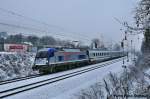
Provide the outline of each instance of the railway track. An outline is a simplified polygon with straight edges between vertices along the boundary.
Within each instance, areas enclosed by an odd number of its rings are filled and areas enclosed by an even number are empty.
[[[0,85],[2,85],[15,82],[29,79],[34,78],[41,76],[40,74],[35,74],[37,75],[34,75],[23,77],[16,78],[8,80],[2,81],[0,81]]]
[[[117,59],[116,59],[109,62],[105,63],[102,64],[94,67],[90,67],[85,69],[76,71],[71,73],[60,75],[62,76],[53,77],[55,78],[50,78],[45,80],[39,81],[29,84],[23,85],[18,87],[12,88],[6,90],[0,91],[0,98],[4,98],[7,97],[23,92],[33,89],[46,85],[53,83],[69,78],[85,73],[91,71],[95,70],[108,65],[115,63],[123,59],[121,58]]]

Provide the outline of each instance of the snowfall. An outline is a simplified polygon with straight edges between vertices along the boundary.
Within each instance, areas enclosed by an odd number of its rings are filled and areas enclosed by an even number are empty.
[[[122,65],[122,61],[120,61],[104,67],[102,67],[93,71],[88,72],[77,76],[66,79],[58,82],[47,85],[31,90],[21,93],[5,98],[7,99],[77,99],[77,94],[81,92],[81,90],[85,89],[98,82],[102,81],[105,76],[111,72],[120,74],[123,70]],[[1,54],[1,58],[5,58],[6,60],[7,61],[2,60],[4,61],[1,60],[2,64],[0,65],[3,67],[6,65],[8,69],[11,69],[11,72],[6,71],[2,68],[0,72],[3,78],[7,79],[6,78],[22,76],[33,74],[31,67],[33,60],[34,54],[29,53],[23,54],[17,54],[12,53],[8,54]],[[61,75],[79,70],[79,69],[73,69],[75,70],[71,70],[54,74],[44,76],[27,80],[14,83],[8,85],[0,86],[0,91],[4,90],[8,88],[12,88],[26,84],[33,82],[35,82],[49,78],[56,77],[60,75]],[[90,67],[103,64],[105,62],[93,65],[90,65]],[[7,60],[8,58],[11,59],[12,62],[8,62]],[[88,67],[89,66],[80,68],[81,69],[88,68]],[[14,63],[15,61],[15,65],[11,66],[13,61]],[[16,66],[17,63],[18,65],[18,61],[20,63],[19,66]],[[14,76],[9,76],[10,74],[14,74]],[[17,72],[13,69],[16,68],[17,68]],[[129,61],[128,63],[125,61],[126,62],[125,64],[129,64]],[[25,58],[27,58],[28,59],[23,59]],[[21,69],[21,71],[18,70]],[[22,73],[23,70],[23,75]],[[4,71],[2,71],[3,69]],[[23,58],[22,57],[23,55]],[[16,67],[13,67],[14,66]],[[26,66],[28,67],[25,67]]]
[[[87,89],[94,84],[95,84],[98,82],[102,82],[103,80],[110,72],[115,73],[118,75],[120,75],[123,71],[124,70],[122,66],[123,66],[123,62],[122,60],[120,61],[104,67],[102,67],[93,71],[88,72],[77,76],[65,79],[61,81],[57,82],[47,85],[34,89],[27,91],[15,95],[9,96],[11,97],[6,97],[6,99],[77,99],[78,95],[82,92],[80,91]],[[25,76],[33,74],[35,74],[36,73],[32,71],[32,67],[34,59],[35,54],[33,53],[26,53],[22,54],[14,53],[0,53],[0,79],[3,80],[12,78]],[[47,75],[40,77],[30,79],[13,83],[8,85],[1,85],[0,87],[0,91],[10,88],[10,89],[15,87],[24,85],[50,78],[56,77],[61,75],[76,71],[90,67],[93,67],[97,65],[100,65],[107,62],[105,62],[89,66],[76,69],[62,72],[54,74]],[[125,57],[125,65],[128,66],[133,62],[129,61],[129,63]]]

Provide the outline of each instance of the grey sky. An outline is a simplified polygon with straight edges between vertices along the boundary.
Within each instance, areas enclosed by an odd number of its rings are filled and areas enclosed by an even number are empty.
[[[130,22],[131,24],[133,21],[133,17],[134,13],[133,12],[134,8],[136,5],[136,0],[0,0],[0,8],[3,8],[9,10],[14,11],[18,13],[32,18],[38,20],[45,22],[52,25],[54,25],[57,27],[52,27],[44,26],[40,24],[18,17],[9,14],[4,12],[0,11],[0,22],[2,22],[31,27],[49,31],[53,33],[52,34],[48,33],[46,34],[49,35],[56,36],[56,31],[58,35],[60,33],[64,35],[68,35],[68,37],[85,41],[84,39],[100,38],[102,35],[106,41],[110,40],[111,39],[114,41],[120,41],[122,36],[120,29],[121,28],[120,24],[115,21],[113,17],[116,17],[121,20]],[[28,31],[21,29],[17,29],[8,27],[4,26],[6,27],[0,25],[0,29],[1,31],[5,31],[9,30],[9,32],[16,33],[14,32],[34,33],[42,35],[44,35],[47,33],[42,33],[29,30]],[[60,29],[60,27],[64,28],[65,29]]]

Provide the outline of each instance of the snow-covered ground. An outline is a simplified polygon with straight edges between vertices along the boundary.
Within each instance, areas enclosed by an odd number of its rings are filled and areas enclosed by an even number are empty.
[[[77,76],[60,81],[49,85],[44,86],[28,91],[18,94],[14,95],[10,97],[7,97],[7,99],[39,99],[76,99],[76,97],[75,95],[83,89],[87,88],[91,85],[102,80],[109,72],[116,73],[121,73],[123,69],[122,66],[122,61],[115,63],[108,66],[103,67],[96,70],[85,73]],[[44,76],[47,77],[51,77],[51,75],[47,75],[49,76]],[[60,75],[62,73],[59,73],[56,75]],[[102,64],[101,62],[100,64],[96,64],[98,65]],[[43,78],[44,77],[40,78],[43,79]],[[125,62],[127,63],[126,60]],[[54,73],[53,76],[55,75]],[[68,72],[70,72],[69,70]],[[36,78],[35,80],[37,80]]]
[[[8,52],[0,52],[0,80],[5,80],[14,78],[19,77],[26,76],[30,75],[34,73],[32,70],[32,67],[34,59],[35,53],[24,53]]]

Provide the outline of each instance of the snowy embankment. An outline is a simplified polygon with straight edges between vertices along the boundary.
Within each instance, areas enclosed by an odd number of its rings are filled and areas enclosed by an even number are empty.
[[[35,55],[35,53],[23,53],[7,52],[0,52],[0,80],[4,80],[11,79],[18,77],[19,77],[27,76],[35,73],[32,71],[32,67]]]
[[[97,82],[102,81],[105,76],[111,72],[114,73],[118,73],[120,74],[123,69],[122,66],[122,61],[120,61],[118,62],[113,64],[107,65],[109,66],[102,67],[96,70],[95,70],[73,77],[57,82],[56,82],[52,84],[47,85],[31,90],[18,94],[5,98],[12,99],[27,99],[25,98],[32,99],[79,99],[76,96],[78,92],[79,92],[83,89],[85,89]],[[48,78],[48,76],[50,77],[58,74],[55,74],[51,75],[47,75]],[[100,65],[103,63],[99,63],[92,66]],[[63,73],[70,72],[68,71],[67,71]],[[42,76],[41,80],[43,78]],[[75,70],[70,70],[73,71]],[[38,79],[40,79],[39,77]]]

